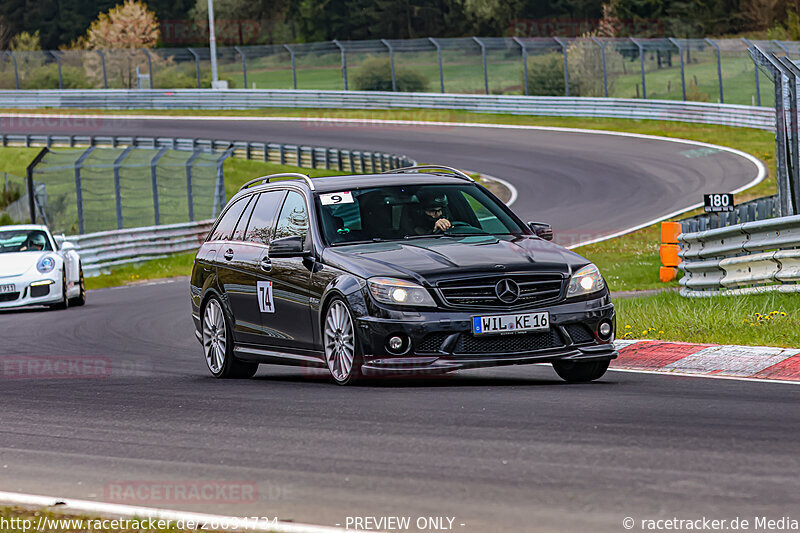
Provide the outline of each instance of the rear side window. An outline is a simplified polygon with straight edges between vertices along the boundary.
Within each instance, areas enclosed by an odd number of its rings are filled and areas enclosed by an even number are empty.
[[[240,217],[238,222],[233,232],[231,240],[236,241],[241,241],[245,240],[245,236],[248,223],[257,200],[257,195],[253,195],[243,213]]]
[[[213,233],[208,241],[230,240],[235,227],[248,203],[251,197],[247,197],[236,201],[224,214],[215,228]]]
[[[290,191],[287,196],[282,208],[277,222],[275,238],[279,238],[291,236],[300,236],[305,238],[309,227],[308,214],[304,197],[299,192]]]
[[[265,245],[270,243],[275,222],[276,213],[285,195],[285,190],[278,190],[261,193],[257,201],[250,217],[245,236],[245,240]]]

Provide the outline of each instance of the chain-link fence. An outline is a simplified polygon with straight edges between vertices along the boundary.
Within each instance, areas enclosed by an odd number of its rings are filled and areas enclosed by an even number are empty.
[[[775,105],[769,81],[759,73],[747,51],[753,44],[782,57],[800,59],[800,41],[751,41],[739,39],[535,38],[469,38],[349,41],[337,41],[281,45],[218,47],[219,76],[233,88],[338,90],[384,90],[389,91],[558,96],[597,96],[700,101],[769,106]],[[7,52],[0,54],[0,89],[177,88],[202,88],[211,86],[210,51],[206,48],[158,48],[122,50]]]
[[[231,155],[232,149],[220,154],[197,150],[145,149],[129,146],[125,148],[99,148],[92,146],[85,149],[49,149],[42,159],[33,166],[32,178],[35,191],[36,220],[49,226],[54,233],[79,234],[110,230],[176,223],[214,218],[225,204],[223,161]]]

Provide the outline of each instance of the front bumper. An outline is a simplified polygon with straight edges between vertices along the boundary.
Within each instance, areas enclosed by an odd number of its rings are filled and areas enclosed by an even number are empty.
[[[548,311],[550,315],[550,331],[545,333],[518,333],[507,335],[486,335],[477,337],[472,334],[472,317],[477,315],[498,314],[517,314],[528,310],[503,313],[497,311],[483,312],[424,310],[418,312],[394,311],[389,318],[363,317],[356,321],[364,359],[362,371],[367,375],[438,373],[461,369],[522,364],[547,363],[561,360],[582,361],[612,360],[618,356],[612,337],[604,341],[596,334],[600,321],[607,320],[615,327],[614,308],[607,295],[593,300],[559,304],[530,311]],[[394,335],[406,336],[411,342],[404,354],[391,354],[386,345],[387,339]]]
[[[14,284],[16,290],[11,293],[0,294],[0,309],[6,309],[58,303],[62,301],[62,284],[61,271],[57,270],[52,273],[35,277],[19,276],[0,278],[0,285]],[[52,282],[47,285],[34,286],[33,283]]]

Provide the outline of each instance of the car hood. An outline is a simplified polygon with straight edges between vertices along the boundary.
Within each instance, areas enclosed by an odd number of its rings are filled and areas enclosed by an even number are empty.
[[[447,237],[339,246],[326,249],[323,259],[327,263],[365,278],[376,276],[411,278],[432,283],[456,274],[519,272],[557,272],[569,275],[576,269],[588,263],[586,259],[558,245],[535,237],[523,236],[496,237],[492,236],[471,236],[454,238]]]
[[[23,274],[30,269],[35,267],[38,261],[46,253],[40,252],[15,252],[0,254],[0,277],[13,276],[18,276]]]

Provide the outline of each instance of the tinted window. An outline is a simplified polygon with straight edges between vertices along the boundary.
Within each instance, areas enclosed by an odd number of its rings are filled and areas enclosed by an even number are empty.
[[[227,210],[217,225],[209,241],[224,240],[230,240],[233,231],[241,215],[248,203],[250,198],[243,198],[238,200],[229,208]]]
[[[290,236],[300,236],[305,237],[309,227],[307,210],[304,197],[299,193],[290,190],[287,196],[280,213],[276,227],[275,239]]]
[[[254,207],[256,203],[256,195],[251,196],[248,204],[243,213],[240,217],[235,229],[234,229],[231,240],[237,241],[241,241],[245,240],[246,229]]]
[[[258,198],[249,221],[247,228],[246,240],[263,244],[269,244],[274,227],[275,217],[278,209],[285,195],[285,190],[279,190],[262,193]]]
[[[49,239],[44,231],[38,230],[8,230],[6,231],[0,231],[0,253],[6,253],[32,251],[52,251]]]

